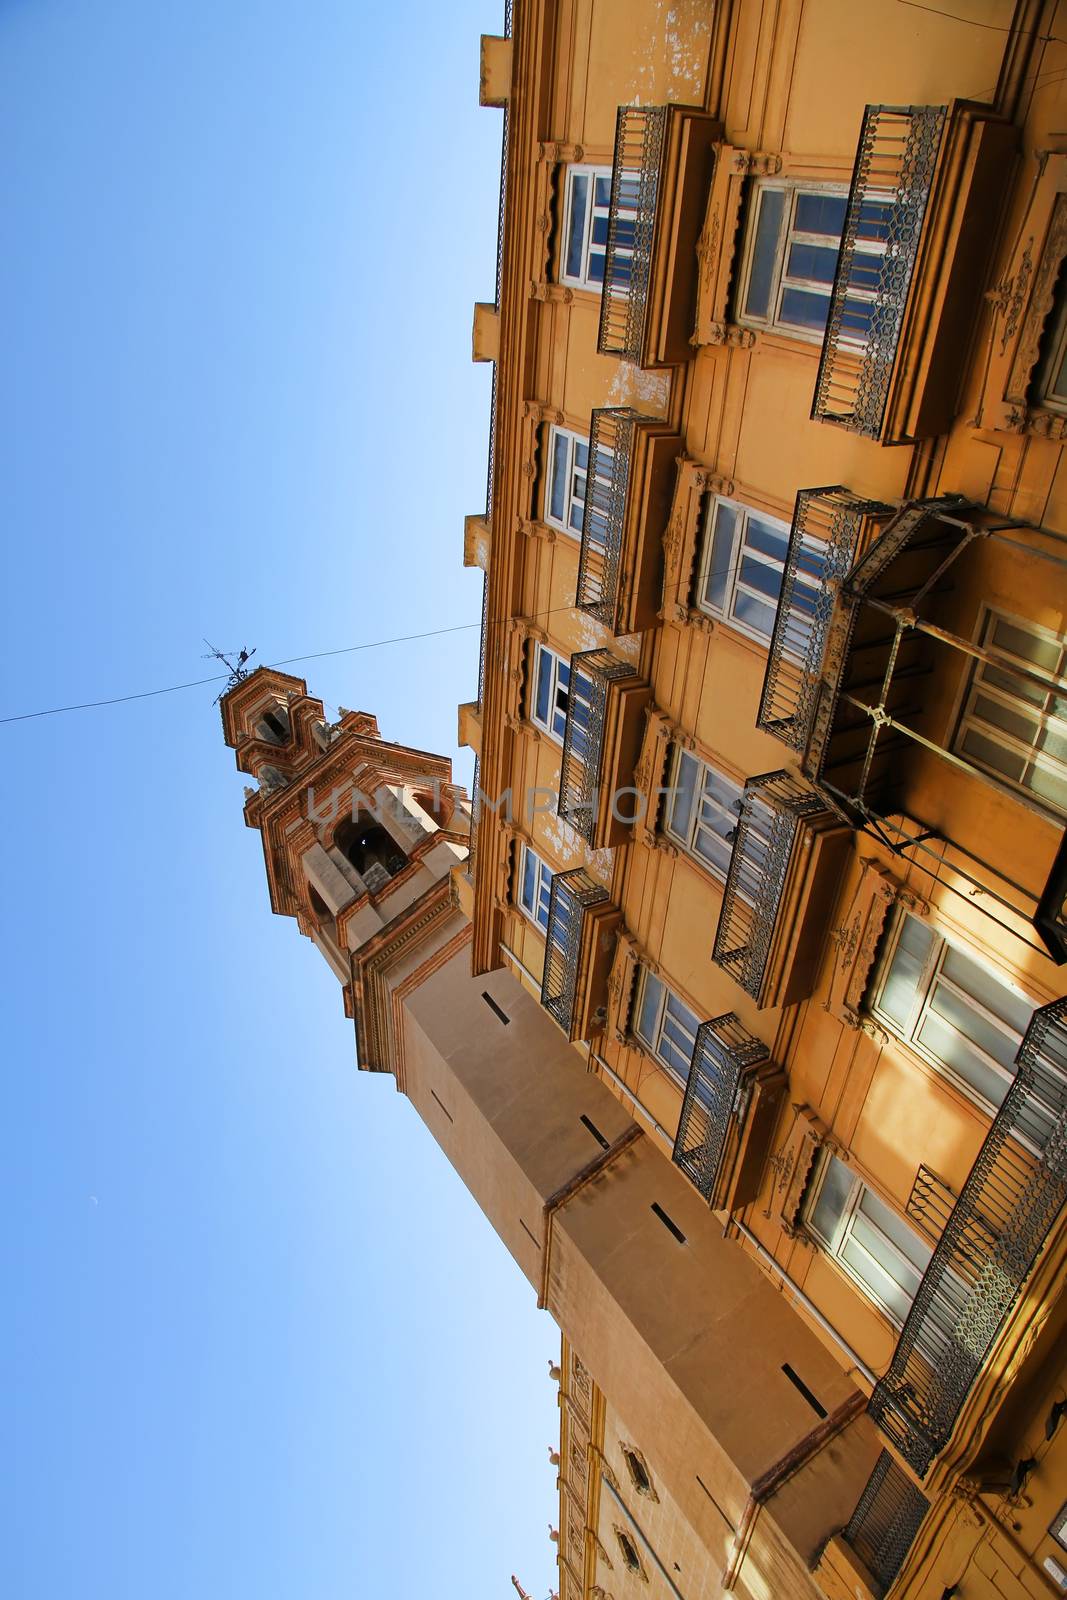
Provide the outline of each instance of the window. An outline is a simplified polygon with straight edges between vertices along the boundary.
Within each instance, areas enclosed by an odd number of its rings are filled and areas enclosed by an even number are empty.
[[[663,982],[647,970],[642,970],[636,1010],[635,1031],[638,1038],[684,1085],[688,1078],[694,1052],[696,1036],[700,1024],[698,1018]]]
[[[890,930],[887,952],[877,976],[872,1012],[920,1054],[981,1100],[988,1109],[1001,1105],[1014,1074],[1015,1058],[1034,1009],[1033,1004],[948,942],[917,917],[904,913]]]
[[[719,877],[725,878],[729,869],[735,831],[737,827],[742,789],[718,770],[681,748],[676,748],[673,762],[669,790],[666,798],[664,828],[667,835],[679,842],[687,851],[710,866]]]
[[[615,1531],[620,1551],[624,1565],[630,1572],[639,1574],[643,1572],[638,1552],[635,1545],[626,1532],[616,1527]]]
[[[530,712],[532,721],[563,743],[569,699],[571,671],[569,663],[561,656],[547,646],[537,644],[535,650],[533,696]]]
[[[589,457],[589,442],[568,429],[552,427],[549,436],[548,471],[544,513],[545,521],[576,536],[581,537],[586,498]]]
[[[569,712],[572,720],[572,747],[577,757],[583,760],[587,758],[592,705],[592,682],[588,676],[580,671],[572,674],[571,666],[565,659],[549,647],[537,644],[534,671],[534,693],[530,712],[531,720],[563,744]]]
[[[705,503],[705,528],[696,601],[701,609],[720,617],[764,642],[771,640],[790,536],[788,524],[721,497],[711,495]],[[805,536],[799,560],[794,606],[812,614],[825,570],[825,547],[822,542]]]
[[[611,169],[586,166],[569,166],[566,179],[561,279],[564,283],[598,291],[603,285],[611,189]]]
[[[1061,696],[1019,673],[1030,668],[1062,682],[1067,670],[1067,640],[1046,630],[996,612],[989,612],[984,620],[982,642],[1004,666],[985,661],[975,661],[954,748],[1010,788],[1025,791],[1060,816],[1067,815],[1067,683]]]
[[[546,931],[548,926],[552,871],[528,845],[522,844],[518,899],[519,905],[528,918]]]
[[[1050,331],[1044,343],[1042,362],[1032,396],[1032,403],[1063,413],[1067,411],[1067,294],[1062,266],[1061,281],[1057,288],[1055,304],[1050,319]]]
[[[820,341],[825,329],[847,207],[847,190],[842,187],[800,186],[787,182],[761,182],[756,189],[746,249],[739,306],[740,320],[763,327],[774,327]],[[869,201],[862,206],[856,253],[842,324],[844,341],[861,345],[866,338],[883,258],[892,201],[887,199]]]
[[[806,1214],[806,1226],[821,1245],[898,1326],[904,1322],[932,1253],[930,1246],[838,1158],[827,1153],[816,1174],[814,1192]]]
[[[632,1447],[624,1446],[622,1452],[634,1488],[637,1493],[656,1499],[647,1465],[641,1453]]]

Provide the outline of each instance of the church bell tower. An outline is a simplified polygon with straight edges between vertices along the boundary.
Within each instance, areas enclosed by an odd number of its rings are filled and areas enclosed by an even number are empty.
[[[343,987],[361,1069],[392,1073],[595,1380],[619,1412],[704,1548],[721,1558],[724,1585],[744,1600],[764,1600],[768,1593],[818,1597],[810,1569],[830,1534],[845,1522],[880,1451],[856,1383],[747,1254],[724,1237],[721,1219],[584,1061],[534,995],[507,969],[472,977],[469,923],[452,894],[451,869],[466,859],[471,814],[446,759],[384,740],[372,715],[346,712],[332,725],[301,679],[262,667],[232,686],[221,701],[225,739],[257,786],[246,791],[245,821],[260,832],[271,904],[314,940]]]

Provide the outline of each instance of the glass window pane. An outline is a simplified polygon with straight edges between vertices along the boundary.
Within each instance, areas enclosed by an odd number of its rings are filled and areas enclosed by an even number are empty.
[[[830,286],[833,282],[839,252],[834,248],[806,243],[794,243],[789,251],[787,273],[791,278],[813,280]]]
[[[760,191],[760,201],[745,306],[746,316],[765,318],[769,316],[775,258],[782,225],[786,196],[784,190],[764,188]]]
[[[679,753],[672,784],[672,793],[668,801],[668,827],[683,840],[688,841],[695,799],[698,770],[697,762],[685,751]]]
[[[973,1044],[982,1052],[991,1057],[1009,1072],[1013,1070],[1015,1057],[1020,1041],[1016,1036],[1005,1032],[989,1019],[983,1016],[961,996],[939,982],[935,987],[931,997],[931,1013],[961,1036],[960,1053],[970,1056],[969,1044]],[[951,1066],[957,1065],[954,1059],[947,1062]]]
[[[878,1009],[906,1033],[909,1029],[918,993],[918,988],[934,937],[932,931],[916,918],[905,914],[899,939],[877,1003]]]
[[[825,327],[829,306],[829,295],[810,290],[804,290],[788,287],[783,292],[779,317],[781,321],[797,327],[819,331]]]
[[[552,656],[542,648],[538,653],[535,705],[535,718],[543,724],[547,725],[549,716],[552,672]]]
[[[940,969],[944,976],[1000,1019],[1021,1038],[1029,1024],[1034,1007],[1027,999],[1002,983],[960,951],[950,946]]]
[[[562,522],[564,515],[564,508],[567,482],[569,443],[567,435],[557,432],[553,434],[553,449],[551,467],[550,498],[550,515],[554,520]]]
[[[659,979],[646,971],[642,986],[642,997],[635,1027],[636,1034],[651,1048],[655,1047],[659,1013],[663,994],[663,986]]]
[[[828,1156],[816,1204],[809,1215],[809,1221],[819,1235],[828,1243],[832,1244],[835,1234],[851,1196],[855,1181],[847,1166],[834,1156]]]
[[[875,1226],[904,1256],[920,1275],[925,1270],[932,1253],[931,1249],[921,1237],[889,1206],[873,1191],[865,1187],[857,1210]],[[895,1270],[886,1263],[889,1271]]]
[[[1009,1078],[978,1055],[965,1039],[940,1019],[935,1012],[929,1011],[924,1017],[916,1037],[927,1050],[992,1106],[997,1107],[1002,1103],[1009,1085]]]
[[[734,538],[737,519],[737,509],[720,500],[714,507],[714,529],[710,553],[707,562],[702,599],[707,606],[721,613],[725,610],[733,560]]]
[[[571,181],[570,231],[567,243],[566,264],[566,275],[577,278],[582,276],[582,258],[585,235],[589,182],[588,175],[572,174]]]
[[[610,176],[598,176],[595,181],[595,203],[597,207],[607,208],[610,203],[610,197],[611,181]]]
[[[839,238],[844,224],[848,197],[819,192],[799,193],[796,200],[793,225],[795,232],[828,235]]]
[[[765,554],[770,555],[780,564],[784,564],[788,543],[788,531],[765,520],[751,513],[746,520],[745,544]]]

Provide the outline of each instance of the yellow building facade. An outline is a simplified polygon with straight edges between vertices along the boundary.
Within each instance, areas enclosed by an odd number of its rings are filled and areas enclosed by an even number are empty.
[[[958,13],[882,0],[517,0],[501,36],[481,40],[481,99],[505,114],[497,296],[474,311],[474,357],[495,363],[487,507],[466,520],[463,558],[487,574],[478,699],[460,708],[460,737],[478,756],[473,809],[442,759],[386,742],[364,713],[329,724],[301,680],[260,670],[223,699],[225,737],[256,782],[245,819],[262,833],[272,904],[314,938],[343,986],[362,1069],[393,1072],[561,1328],[560,1600],[623,1600],[624,1596],[942,1600],[1067,1594],[1067,980],[1067,474],[1061,470],[1067,411],[1067,12],[1036,0],[967,0]]]
[[[476,866],[465,889],[478,971],[505,963],[535,989],[589,1064],[718,1212],[869,1396],[883,1449],[857,1513],[819,1558],[824,1590],[942,1595],[969,1565],[1005,1594],[1065,1592],[1067,1555],[1052,1530],[1067,1490],[1055,1440],[1031,1437],[1064,1392],[1056,1355],[1063,1256],[1064,822],[1067,813],[1062,355],[1067,323],[1064,104],[1067,22],[1056,6],[970,3],[958,13],[886,4],[569,5],[517,6],[510,39],[483,41],[482,100],[507,107],[498,300],[475,311],[475,357],[494,357],[494,446],[487,516],[468,518],[465,559],[487,569],[482,685],[459,725],[480,760]]]

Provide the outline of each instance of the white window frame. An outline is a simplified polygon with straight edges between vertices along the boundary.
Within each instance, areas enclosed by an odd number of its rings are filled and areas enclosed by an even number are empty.
[[[919,919],[912,917],[932,935],[930,948],[916,985],[914,1001],[904,1026],[880,1007],[901,936],[911,913],[899,911],[888,931],[885,948],[874,976],[868,1007],[874,1017],[905,1045],[992,1117],[1001,1102],[992,1102],[921,1039],[920,1032],[940,989],[1003,1035],[1016,1051],[1024,1036],[942,971],[948,956],[954,951],[985,970],[990,982],[1015,995],[1034,1010],[1038,1003],[1001,973],[990,970],[970,949],[957,945]],[[1005,1096],[1015,1075],[969,1037],[966,1045],[1003,1085]],[[940,1026],[953,1027],[941,1012],[935,1012]]]
[[[894,1209],[844,1162],[827,1150],[822,1155],[812,1182],[812,1191],[805,1205],[804,1220],[805,1230],[831,1260],[896,1327],[902,1327],[904,1318],[899,1309],[887,1303],[873,1282],[864,1277],[854,1258],[866,1255],[890,1277],[899,1283],[903,1293],[908,1296],[908,1288],[899,1280],[914,1278],[915,1282],[908,1298],[912,1302],[932,1253],[931,1245],[898,1213],[894,1214],[895,1224],[913,1236],[920,1256],[926,1257],[922,1268],[904,1252],[879,1223],[878,1209],[893,1214]],[[851,1187],[830,1236],[823,1234],[813,1220],[827,1178],[835,1163],[851,1178]]]
[[[571,164],[567,166],[564,190],[563,225],[561,234],[559,279],[561,283],[600,294],[603,282],[603,270],[600,278],[591,277],[589,271],[591,259],[598,257],[603,261],[606,255],[606,247],[594,243],[592,238],[594,221],[597,213],[607,218],[609,211],[609,204],[599,205],[595,203],[597,180],[607,179],[609,197],[613,168],[586,164]],[[580,273],[568,274],[567,267],[571,240],[574,178],[579,175],[589,178],[589,201],[583,231]]]
[[[701,1024],[700,1019],[674,990],[646,967],[641,967],[631,1018],[632,1034],[684,1090],[691,1067],[697,1032]],[[664,1046],[664,1031],[669,1019],[687,1038],[691,1031],[692,1039],[684,1072]],[[651,1038],[641,1031],[641,1020],[647,994],[651,986],[659,987],[660,992],[656,1002],[656,1016]]]
[[[709,494],[704,504],[704,520],[696,595],[697,608],[727,624],[767,648],[773,637],[774,617],[766,633],[740,618],[737,614],[739,596],[749,594],[776,614],[784,574],[791,525],[770,514],[725,496]],[[720,572],[712,573],[717,518],[719,506],[728,507],[736,513],[731,543],[725,602],[721,609],[706,597],[709,580]],[[785,546],[780,563],[749,544],[749,528],[753,518],[768,524],[784,537]],[[743,577],[743,563],[746,558],[777,570],[779,575],[778,590],[773,598],[752,587]]]
[[[794,227],[798,201],[803,195],[830,196],[847,200],[850,185],[812,182],[782,178],[760,179],[754,187],[737,296],[737,321],[742,325],[764,330],[776,330],[794,339],[821,346],[825,335],[825,324],[818,329],[785,321],[780,313],[785,291],[790,288],[819,295],[826,300],[828,313],[833,284],[814,279],[791,277],[786,269],[791,245],[840,249],[841,235],[801,232]],[[745,310],[749,292],[763,195],[770,191],[783,192],[786,198],[771,273],[768,315],[762,316]],[[871,239],[857,245],[857,254],[878,259],[884,254],[884,245]],[[876,299],[873,291],[856,287],[851,289],[849,298],[869,303]],[[865,340],[842,335],[841,343],[862,349]]]
[[[519,908],[530,922],[543,934],[547,934],[553,869],[545,862],[531,846],[523,842],[521,846],[516,901]],[[527,863],[533,863],[533,881],[532,898],[527,901]]]
[[[543,518],[546,523],[577,539],[581,539],[589,474],[589,438],[568,428],[552,425],[549,431]],[[556,441],[561,438],[567,442],[562,518],[554,517],[551,507],[556,480]],[[578,460],[579,447],[585,447],[586,461],[583,466]]]
[[[1051,391],[1051,385],[1067,354],[1067,294],[1061,281],[1056,295],[1054,308],[1055,318],[1045,354],[1039,368],[1036,386],[1037,399],[1035,403],[1041,407],[1062,414],[1067,413],[1067,397],[1057,395]]]
[[[743,797],[743,787],[721,769],[680,745],[674,745],[672,754],[668,792],[664,798],[663,833],[721,881],[726,881],[734,843],[709,825],[706,819],[705,806],[736,831],[740,815],[739,807],[724,804],[712,787],[713,782],[729,785],[736,793],[737,802]],[[684,832],[674,826],[674,811],[679,791],[678,774],[687,761],[697,767],[692,812]],[[699,847],[701,838],[715,839],[721,846],[726,859],[722,864],[711,854]]]
[[[1067,786],[1067,761],[1040,751],[1036,746],[1037,738],[1050,728],[1067,740],[1067,719],[1050,710],[1053,692],[1045,693],[1041,707],[991,680],[986,674],[997,668],[975,659],[969,673],[953,746],[955,753],[982,770],[1009,792],[1025,795],[1028,800],[1059,820],[1067,816],[1067,801],[1062,805],[1033,789],[1026,779],[1036,770],[1050,771]],[[1048,676],[1067,677],[1067,638],[1028,620],[988,607],[982,615],[978,638],[990,650],[997,650],[993,637],[997,623],[1003,623],[1031,635],[1058,650],[1058,661]],[[1000,704],[1010,712],[1033,720],[1034,733],[1029,742],[981,718],[976,711],[979,697]],[[964,747],[967,736],[972,732],[1003,748],[1009,755],[1023,763],[1023,777],[1016,780]],[[999,653],[1009,666],[1013,660],[1024,660],[1000,649]],[[1027,680],[1017,679],[1020,687]]]
[[[528,698],[528,712],[530,720],[558,744],[563,745],[567,711],[569,704],[571,673],[570,663],[552,647],[537,642],[534,649],[530,690]],[[546,721],[538,715],[537,703],[541,672],[541,657],[549,657],[552,663],[549,681],[549,713]],[[557,730],[555,723],[557,716],[562,719],[563,728]]]

